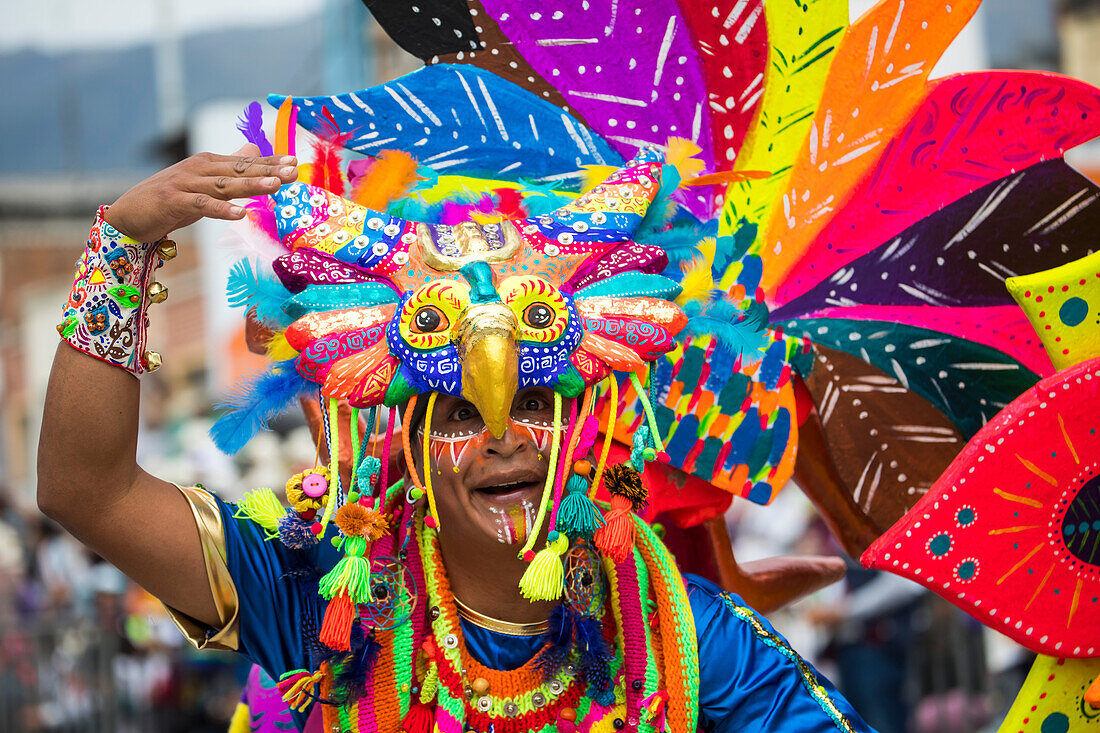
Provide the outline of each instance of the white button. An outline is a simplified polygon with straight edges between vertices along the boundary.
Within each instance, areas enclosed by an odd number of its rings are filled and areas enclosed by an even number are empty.
[[[401,236],[401,241],[407,244],[411,244],[417,242],[417,235],[413,232],[408,232]]]
[[[597,225],[603,225],[607,220],[607,216],[602,212],[596,212],[591,215],[592,222]]]
[[[319,193],[315,193],[310,197],[309,202],[312,206],[316,207],[321,205],[325,202],[326,198],[323,193],[317,192]]]
[[[389,250],[389,249],[385,242],[380,241],[373,243],[372,250],[375,255],[382,256],[386,254]]]
[[[377,217],[373,217],[367,221],[367,227],[373,230],[377,230],[382,228],[383,224],[383,220]]]
[[[342,244],[348,241],[350,235],[344,230],[338,230],[333,236],[334,241],[338,244]]]
[[[539,227],[535,224],[529,224],[523,228],[523,232],[527,234],[533,234],[539,232]]]
[[[567,232],[563,232],[557,235],[557,241],[564,245],[568,245],[572,244],[574,240],[573,235]]]
[[[402,266],[408,263],[409,259],[408,253],[403,251],[398,252],[394,253],[393,258],[394,263],[398,265]]]
[[[369,239],[364,235],[360,235],[354,239],[353,244],[356,248],[362,249],[367,247],[369,243]]]
[[[303,229],[312,226],[313,222],[312,218],[308,215],[304,215],[298,219],[296,223],[296,226]]]
[[[326,222],[321,224],[316,227],[316,233],[320,236],[324,237],[329,235],[331,233],[331,229],[330,225]]]
[[[301,188],[300,184],[295,183],[285,190],[288,195],[292,197],[296,197],[300,194]]]
[[[364,220],[365,216],[362,211],[357,210],[353,210],[348,213],[348,219],[351,223],[355,224],[359,224]]]
[[[579,233],[582,233],[588,230],[589,227],[587,223],[583,221],[578,221],[572,224],[573,230]]]
[[[544,249],[544,251],[547,256],[554,257],[558,256],[560,252],[559,246],[552,244],[547,244]]]
[[[385,226],[383,230],[384,234],[390,237],[393,237],[400,233],[401,229],[399,225],[391,223],[391,224]]]
[[[293,217],[296,213],[295,207],[290,205],[285,205],[280,210],[280,215],[284,218],[289,218]]]

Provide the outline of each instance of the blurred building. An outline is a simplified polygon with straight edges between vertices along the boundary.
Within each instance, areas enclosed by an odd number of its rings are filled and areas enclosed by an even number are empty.
[[[410,71],[420,64],[388,39],[358,0],[275,0],[264,4],[242,0],[135,0],[103,6],[71,0],[43,0],[33,6],[0,7],[0,87],[6,108],[0,119],[0,283],[0,377],[5,395],[0,408],[0,488],[23,507],[33,506],[37,437],[51,360],[58,341],[55,326],[96,207],[112,201],[140,179],[202,148],[228,153],[241,142],[233,120],[247,102],[273,92],[313,95],[362,88]],[[224,228],[196,226],[174,233],[181,255],[157,274],[171,292],[168,301],[151,309],[151,348],[165,353],[165,367],[143,379],[143,433],[139,452],[146,469],[180,482],[202,481],[218,489],[239,490],[242,485],[280,485],[287,477],[282,465],[313,461],[313,448],[297,415],[278,422],[274,438],[258,442],[279,459],[262,461],[250,453],[232,460],[220,454],[204,435],[212,417],[210,407],[233,378],[260,365],[235,331],[212,340],[212,319],[240,325],[241,312],[226,314],[224,291],[225,248],[218,243]],[[72,398],[96,403],[96,385],[90,384]],[[214,140],[206,131],[213,126],[223,130]]]

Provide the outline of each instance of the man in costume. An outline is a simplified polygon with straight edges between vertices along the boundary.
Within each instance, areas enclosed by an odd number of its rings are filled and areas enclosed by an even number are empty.
[[[741,600],[696,577],[682,578],[653,530],[633,514],[647,500],[639,473],[662,449],[652,422],[638,430],[628,462],[610,465],[605,412],[617,410],[617,370],[628,371],[638,396],[647,392],[634,372],[668,348],[683,319],[660,276],[644,271],[646,248],[629,239],[661,184],[661,155],[647,149],[595,189],[548,215],[486,225],[435,226],[398,219],[345,200],[325,188],[296,182],[296,160],[247,146],[233,156],[196,155],[141,183],[97,215],[59,331],[62,337],[50,382],[41,441],[39,499],[43,510],[165,602],[197,647],[239,650],[276,679],[298,725],[336,731],[589,730],[869,730],[849,704]],[[165,294],[152,273],[175,252],[165,235],[204,216],[240,220],[246,213],[230,199],[265,196],[288,254],[276,261],[276,274],[294,295],[282,308],[299,316],[284,334],[294,359],[254,386],[269,396],[287,379],[321,384],[331,464],[305,470],[288,481],[286,510],[270,490],[254,491],[234,507],[198,487],[180,487],[144,473],[135,463],[139,375],[159,362],[146,348],[147,307]],[[358,408],[369,409],[368,433],[382,422],[381,403],[401,405],[407,470],[403,481],[391,486],[384,466],[360,438]],[[353,466],[342,476],[337,461],[341,429],[337,398],[353,406]],[[593,331],[625,323],[650,339],[642,350],[627,349]],[[593,503],[600,485],[611,501]]]

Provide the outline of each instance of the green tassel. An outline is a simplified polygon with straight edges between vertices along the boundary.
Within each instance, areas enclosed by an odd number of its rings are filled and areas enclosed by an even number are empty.
[[[519,585],[522,595],[529,600],[556,600],[560,598],[564,587],[564,570],[562,557],[568,549],[569,543],[567,538],[563,533],[537,553],[522,577]]]
[[[260,488],[245,494],[243,498],[237,503],[237,511],[232,515],[236,518],[246,518],[259,525],[265,530],[266,540],[270,540],[280,535],[278,525],[281,518],[285,515],[286,511],[271,488]]]
[[[590,539],[597,528],[603,525],[603,515],[587,495],[589,487],[586,481],[580,475],[574,474],[568,480],[566,487],[568,493],[564,496],[559,506],[555,528],[560,532],[566,533],[573,537],[579,536]]]
[[[344,544],[345,554],[329,572],[320,579],[319,592],[327,601],[345,592],[355,604],[370,602],[370,561],[363,556],[366,550],[366,541],[360,537],[348,537]]]

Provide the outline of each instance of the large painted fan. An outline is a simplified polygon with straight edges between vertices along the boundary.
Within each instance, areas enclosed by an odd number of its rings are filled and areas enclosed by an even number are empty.
[[[486,222],[549,213],[540,200],[567,202],[651,144],[666,149],[669,161],[651,214],[634,231],[634,243],[663,250],[669,261],[662,274],[678,281],[688,321],[672,351],[654,363],[640,386],[649,393],[663,443],[662,470],[648,470],[653,507],[687,527],[719,516],[735,495],[765,504],[795,475],[854,555],[918,501],[965,443],[989,418],[1053,368],[1003,287],[1005,277],[1063,264],[1088,253],[1100,189],[1064,164],[1064,151],[1100,133],[1100,92],[1081,82],[1052,74],[1000,71],[928,79],[935,62],[978,7],[979,1],[884,0],[850,26],[846,0],[799,3],[753,1],[562,3],[519,9],[503,2],[423,1],[414,6],[366,2],[393,39],[427,63],[422,69],[389,83],[345,95],[268,99],[320,138],[375,159],[389,150],[407,151],[433,180],[421,186],[422,209],[458,192],[490,199],[472,214]],[[647,417],[640,399],[618,416],[615,437],[628,446]],[[407,200],[390,203],[390,214],[427,221]],[[320,159],[308,180],[331,191],[329,184]],[[619,392],[632,398],[636,385],[624,381]]]

